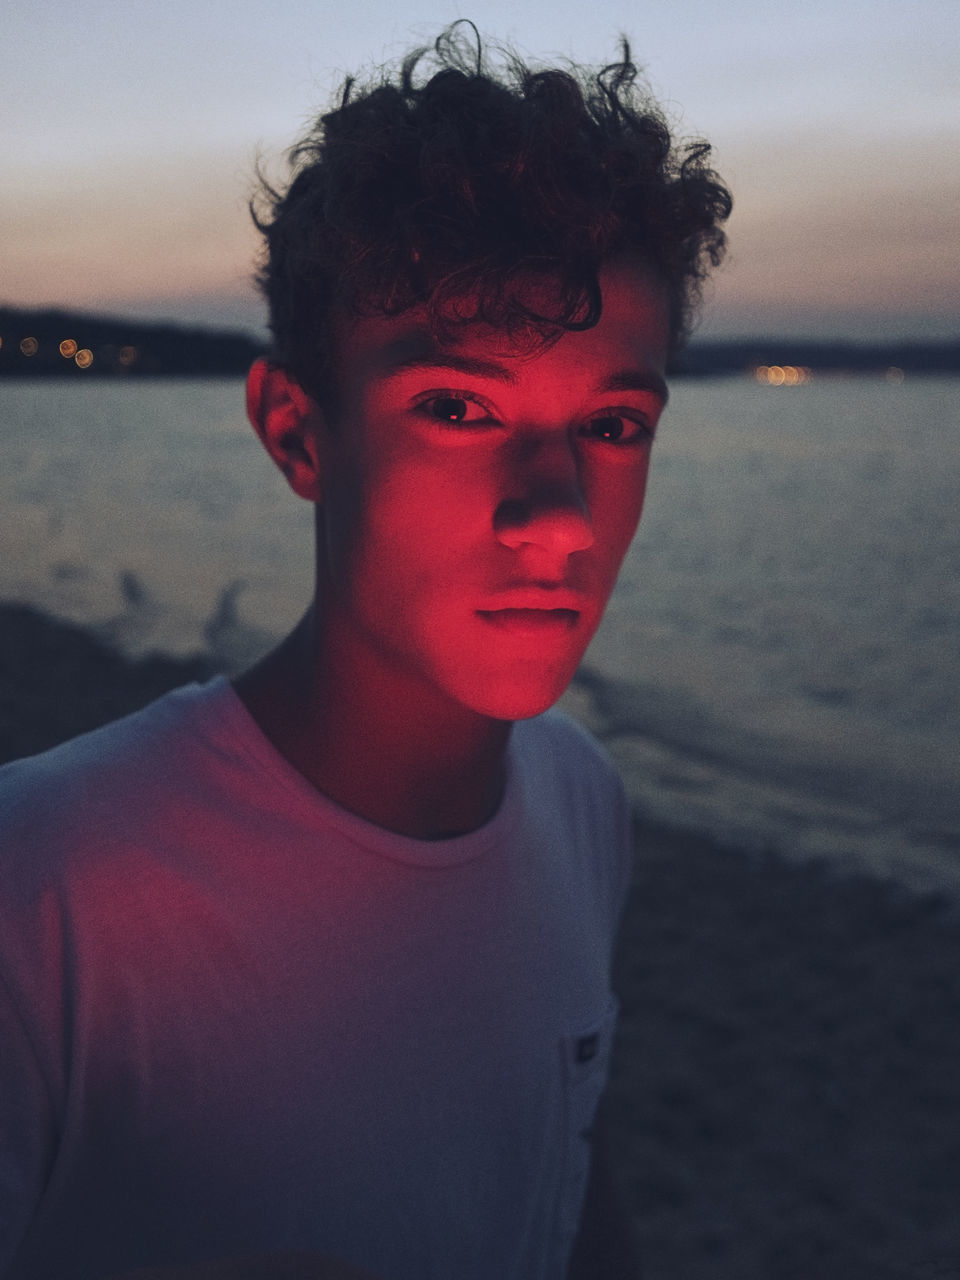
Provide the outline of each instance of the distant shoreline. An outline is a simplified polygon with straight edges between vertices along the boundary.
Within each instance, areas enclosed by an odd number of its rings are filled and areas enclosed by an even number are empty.
[[[247,331],[144,322],[120,317],[93,316],[60,309],[35,310],[0,305],[0,378],[183,377],[243,376],[253,361],[265,353],[266,343]],[[785,336],[759,336],[746,338],[694,340],[669,369],[672,377],[755,376],[757,369],[788,369],[804,375],[834,374],[903,375],[960,374],[960,338],[935,342],[905,339],[879,343],[859,343],[836,339],[808,339]]]

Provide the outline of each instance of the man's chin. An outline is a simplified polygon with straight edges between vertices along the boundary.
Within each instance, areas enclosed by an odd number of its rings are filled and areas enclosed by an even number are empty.
[[[567,689],[573,677],[572,673],[548,683],[519,685],[515,682],[502,682],[498,687],[488,688],[481,693],[474,693],[468,700],[474,710],[493,719],[512,721],[531,719],[543,713],[555,704]]]

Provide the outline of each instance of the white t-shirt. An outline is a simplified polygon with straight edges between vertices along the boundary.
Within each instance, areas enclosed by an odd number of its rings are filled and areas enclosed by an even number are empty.
[[[364,1267],[383,1280],[557,1280],[563,1274],[581,1206],[590,1150],[585,1136],[606,1076],[614,1021],[609,962],[631,864],[628,813],[617,775],[592,739],[558,712],[513,726],[505,798],[493,819],[466,837],[427,842],[395,835],[344,811],[309,785],[269,744],[225,679],[170,694],[141,712],[47,753],[0,769],[0,1276],[100,1278],[142,1265],[170,1265],[283,1250],[314,1250]]]

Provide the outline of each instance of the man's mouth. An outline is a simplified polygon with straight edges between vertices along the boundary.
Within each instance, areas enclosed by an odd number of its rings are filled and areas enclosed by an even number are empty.
[[[576,626],[580,616],[579,611],[567,608],[511,608],[491,610],[477,610],[478,616],[491,625],[501,629],[511,630],[562,631],[569,630]]]

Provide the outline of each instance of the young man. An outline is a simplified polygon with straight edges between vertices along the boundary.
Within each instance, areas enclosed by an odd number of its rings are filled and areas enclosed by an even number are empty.
[[[630,868],[629,820],[619,780],[592,740],[549,708],[568,684],[599,621],[639,519],[669,353],[681,342],[705,263],[718,260],[729,201],[697,146],[678,156],[657,113],[637,95],[629,57],[595,77],[509,65],[499,81],[455,29],[390,82],[345,97],[293,154],[294,180],[261,217],[274,349],[249,375],[248,413],[270,456],[316,513],[316,602],[292,635],[247,674],[177,691],[139,714],[0,773],[0,1269],[6,1277],[106,1277],[148,1267],[173,1275],[373,1275],[385,1280],[554,1280],[567,1272],[586,1194],[592,1121],[605,1079],[615,1019],[609,962]],[[592,1190],[576,1267],[614,1276],[612,1238],[592,1212],[607,1201]]]

